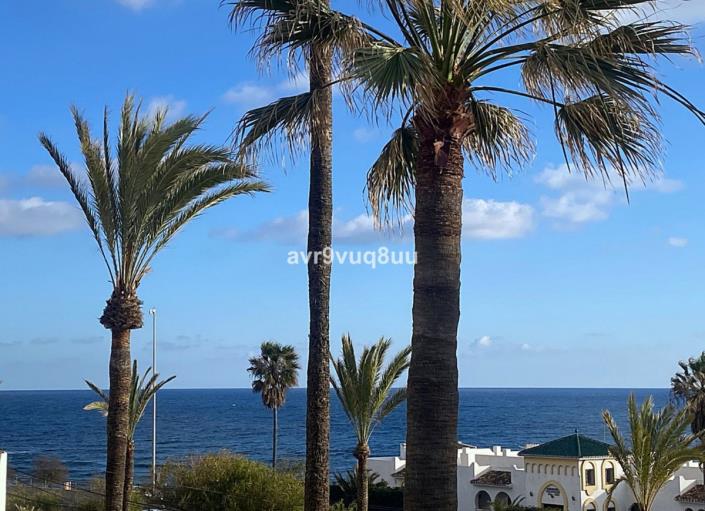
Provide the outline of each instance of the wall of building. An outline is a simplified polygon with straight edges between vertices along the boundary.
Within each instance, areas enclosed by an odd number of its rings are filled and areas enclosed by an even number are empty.
[[[609,484],[606,477],[606,467],[614,468],[614,479],[618,479],[623,474],[620,465],[612,458],[590,458],[577,460],[561,458],[520,457],[517,452],[498,447],[486,448],[463,447],[458,449],[458,466],[457,479],[459,511],[478,511],[478,494],[485,491],[493,502],[500,494],[511,501],[523,497],[522,505],[540,507],[546,504],[564,505],[567,511],[629,511],[635,500],[630,488],[625,484],[619,485],[613,495],[611,508],[608,498]],[[659,493],[653,507],[653,511],[705,511],[705,504],[681,503],[674,499],[696,484],[703,484],[703,473],[695,462],[682,467]],[[369,468],[392,486],[399,486],[402,481],[391,476],[405,466],[405,449],[402,443],[399,456],[369,459]],[[489,470],[510,471],[512,487],[481,486],[470,482]],[[587,483],[586,471],[591,468],[595,471],[595,482],[591,485]]]
[[[3,451],[0,451],[0,511],[6,511],[6,498],[7,476],[7,453]]]

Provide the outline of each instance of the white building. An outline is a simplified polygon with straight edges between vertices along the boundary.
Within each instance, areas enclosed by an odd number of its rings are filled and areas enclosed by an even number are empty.
[[[493,501],[508,503],[522,498],[522,505],[558,511],[635,511],[635,500],[628,486],[624,483],[617,488],[611,501],[607,500],[607,491],[621,474],[621,467],[610,455],[606,444],[577,433],[535,446],[530,446],[519,452],[497,446],[490,448],[480,448],[459,443],[457,460],[458,511],[480,511],[490,509]],[[705,487],[702,483],[703,475],[697,463],[693,462],[683,466],[660,492],[654,506],[654,511],[705,511]],[[400,486],[403,482],[405,462],[405,444],[401,444],[399,456],[370,458],[369,470],[376,473],[391,486]]]

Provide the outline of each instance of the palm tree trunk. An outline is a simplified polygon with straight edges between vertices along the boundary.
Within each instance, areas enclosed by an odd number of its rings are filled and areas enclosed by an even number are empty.
[[[109,413],[107,419],[107,451],[106,476],[106,511],[122,511],[126,469],[126,458],[128,442],[129,418],[129,399],[131,378],[130,329],[113,329],[109,371],[110,382],[109,405]]]
[[[272,443],[272,467],[276,469],[277,449],[277,441],[278,419],[278,411],[277,407],[273,407],[273,420]]]
[[[365,444],[364,444],[357,447],[356,452],[357,462],[357,511],[368,511],[369,493],[369,480],[367,472],[367,460],[369,456],[369,447]]]
[[[414,270],[412,352],[408,376],[406,469],[404,511],[457,511],[457,428],[458,384],[456,351],[457,345],[457,330],[460,313],[459,304],[461,248],[463,159],[459,136],[453,134],[456,120],[450,114],[448,119],[437,119],[436,128],[416,120],[420,141],[416,172],[415,247],[417,258]]]
[[[129,507],[132,490],[134,467],[134,441],[129,439],[127,446],[125,462],[125,477],[123,497],[123,510],[128,511]]]
[[[308,275],[310,322],[307,379],[306,458],[305,493],[305,511],[327,511],[329,507],[329,408],[330,386],[329,359],[329,307],[331,266],[322,256],[331,250],[332,210],[332,97],[329,87],[316,92],[317,112],[311,126],[310,184],[308,209],[309,215],[308,250],[309,256]],[[310,87],[312,91],[330,82],[331,78],[332,61],[330,51],[313,44],[309,63]]]

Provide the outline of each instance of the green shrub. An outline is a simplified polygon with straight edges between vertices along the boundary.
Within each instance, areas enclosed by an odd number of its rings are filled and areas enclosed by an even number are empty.
[[[303,507],[304,493],[302,481],[286,472],[275,471],[265,465],[226,451],[222,452],[190,457],[184,460],[170,461],[160,470],[160,487],[152,503],[184,509],[190,509],[202,511],[300,511]]]

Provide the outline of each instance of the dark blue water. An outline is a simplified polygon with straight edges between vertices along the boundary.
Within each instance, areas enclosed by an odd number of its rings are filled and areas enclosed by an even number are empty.
[[[628,389],[460,389],[459,440],[481,446],[500,445],[517,448],[529,443],[538,443],[571,433],[575,430],[598,439],[607,439],[600,412],[608,408],[623,426]],[[95,399],[92,391],[0,391],[0,448],[10,452],[10,464],[20,470],[29,471],[34,457],[40,454],[57,456],[67,464],[73,479],[83,479],[104,470],[105,420],[99,413],[83,411],[82,406]],[[259,397],[246,389],[224,390],[181,390],[165,389],[159,395],[158,455],[160,460],[192,453],[229,449],[267,462],[271,455],[271,413],[262,406]],[[279,451],[282,457],[302,459],[305,452],[305,390],[295,389],[288,394],[287,402],[280,412]],[[353,467],[352,451],[355,438],[336,399],[332,395],[331,430],[331,470],[340,471]],[[373,434],[371,445],[373,455],[395,455],[405,435],[405,408],[399,407]],[[151,414],[147,411],[137,432],[136,469],[138,474],[147,474],[151,456]],[[667,389],[640,389],[633,391],[640,400],[652,394],[661,407],[668,399]]]

